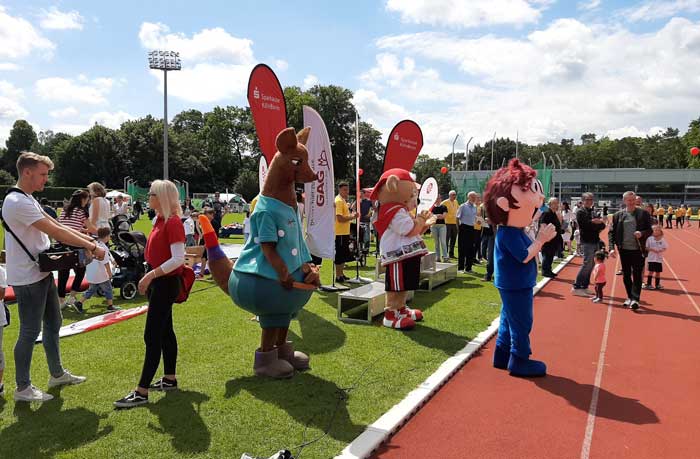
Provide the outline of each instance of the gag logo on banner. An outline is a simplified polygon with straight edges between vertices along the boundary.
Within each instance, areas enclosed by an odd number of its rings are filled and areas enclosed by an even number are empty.
[[[319,168],[317,174],[318,179],[316,189],[316,206],[321,207],[325,204],[326,200],[325,199],[326,195],[325,190],[325,179],[326,173],[329,169],[329,164],[326,151],[322,150],[318,159],[317,164]]]
[[[399,146],[402,148],[406,148],[410,150],[417,150],[418,146],[418,142],[415,140],[402,137],[397,133],[396,132],[393,138],[395,142],[396,141],[399,142]]]
[[[259,99],[260,95],[259,91],[257,86],[256,86],[253,93],[254,99]]]
[[[262,102],[260,106],[264,109],[279,111],[281,111],[281,99],[273,96],[268,96],[264,94],[261,94],[257,86],[253,90],[253,97],[256,101],[262,98]]]

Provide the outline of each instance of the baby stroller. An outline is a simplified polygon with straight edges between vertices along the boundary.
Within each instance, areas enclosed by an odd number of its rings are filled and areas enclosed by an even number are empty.
[[[116,245],[116,238],[119,233],[131,231],[133,223],[137,220],[135,216],[130,217],[126,215],[121,214],[113,217],[110,222],[112,231],[112,240]]]
[[[144,233],[140,232],[136,232],[127,231],[117,233],[112,235],[114,248],[110,252],[117,266],[112,279],[112,286],[120,289],[120,294],[121,298],[128,300],[134,299],[138,291],[138,283],[145,274],[146,270],[145,256],[144,256],[147,239]]]

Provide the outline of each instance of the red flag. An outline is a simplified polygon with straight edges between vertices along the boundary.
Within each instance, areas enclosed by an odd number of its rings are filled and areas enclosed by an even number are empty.
[[[409,171],[411,170],[423,146],[423,137],[422,132],[418,124],[410,120],[403,120],[396,125],[392,130],[388,139],[385,154],[383,172],[393,168],[400,168]]]
[[[282,88],[275,74],[270,67],[264,64],[258,64],[252,71],[249,79],[247,95],[255,125],[261,150],[269,165],[276,151],[275,141],[276,137],[287,125],[286,104]]]

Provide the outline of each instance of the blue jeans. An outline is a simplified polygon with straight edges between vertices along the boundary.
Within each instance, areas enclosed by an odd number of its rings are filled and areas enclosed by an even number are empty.
[[[435,242],[435,250],[436,256],[438,261],[448,258],[447,245],[447,228],[445,224],[436,224],[431,227],[432,236]]]
[[[23,390],[31,384],[30,373],[30,368],[35,341],[43,327],[42,343],[45,350],[49,371],[55,378],[65,373],[61,361],[59,343],[59,332],[62,322],[62,317],[53,274],[50,274],[43,279],[32,284],[21,286],[14,286],[18,306],[19,324],[19,335],[14,350],[14,354],[16,370],[16,384],[19,391]]]
[[[528,359],[531,353],[530,341],[529,336],[532,328],[533,320],[533,288],[526,289],[510,290],[498,289],[503,303],[500,318],[500,322],[496,344],[500,348],[505,349],[509,349],[510,353],[524,359]]]
[[[590,279],[594,264],[594,255],[598,248],[599,247],[597,242],[582,242],[581,245],[583,249],[583,263],[580,269],[573,287],[579,289],[587,289],[590,283]]]
[[[99,293],[104,296],[106,300],[113,300],[113,288],[111,282],[108,280],[98,284],[89,284],[88,290],[84,293],[84,297],[86,300]]]

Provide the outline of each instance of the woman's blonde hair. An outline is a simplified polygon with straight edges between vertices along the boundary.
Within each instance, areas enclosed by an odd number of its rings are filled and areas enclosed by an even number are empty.
[[[174,183],[168,180],[156,180],[151,183],[150,191],[155,194],[159,201],[161,209],[160,213],[166,221],[172,215],[182,216],[182,211],[179,199],[179,192]]]
[[[95,195],[97,197],[105,197],[106,195],[106,191],[104,187],[101,183],[97,182],[91,182],[87,187],[91,194]]]

